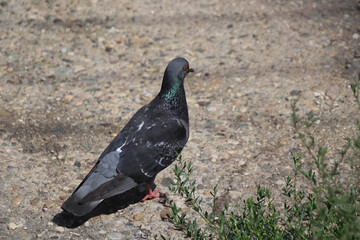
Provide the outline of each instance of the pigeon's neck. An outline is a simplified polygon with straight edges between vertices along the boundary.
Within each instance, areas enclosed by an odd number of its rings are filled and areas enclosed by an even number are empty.
[[[162,96],[163,97],[165,101],[169,102],[170,101],[174,98],[179,94],[179,91],[181,91],[181,86],[179,85],[181,85],[179,81],[176,81],[172,86],[165,90]]]
[[[161,90],[159,94],[161,98],[170,108],[180,108],[187,105],[186,102],[186,97],[184,87],[182,81],[177,78],[178,77],[174,77],[170,79],[169,78],[165,79],[164,78],[163,84]]]

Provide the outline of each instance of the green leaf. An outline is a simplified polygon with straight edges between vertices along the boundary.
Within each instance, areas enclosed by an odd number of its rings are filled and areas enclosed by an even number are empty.
[[[357,88],[357,84],[352,84],[350,85],[352,90],[352,91],[354,95],[355,96],[356,96]]]
[[[359,138],[355,140],[354,139],[354,144],[356,148],[360,149],[360,138]]]
[[[323,157],[324,157],[327,152],[327,148],[325,147],[319,146],[318,152],[318,156]]]
[[[356,120],[356,125],[359,130],[360,130],[360,121],[358,120]]]

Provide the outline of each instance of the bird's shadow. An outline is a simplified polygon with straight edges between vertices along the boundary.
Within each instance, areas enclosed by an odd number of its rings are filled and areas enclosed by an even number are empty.
[[[117,212],[117,211],[128,207],[129,205],[134,204],[139,202],[143,199],[147,192],[140,192],[139,188],[134,188],[120,195],[115,196],[111,198],[103,200],[96,208],[86,215],[80,217],[70,214],[65,211],[57,214],[53,217],[52,221],[59,226],[62,226],[68,228],[75,228],[80,226],[90,219],[103,214],[108,215]],[[155,189],[156,185],[152,184],[150,189]]]

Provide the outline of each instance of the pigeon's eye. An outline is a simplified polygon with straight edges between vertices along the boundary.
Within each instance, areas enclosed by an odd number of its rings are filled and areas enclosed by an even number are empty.
[[[185,72],[188,68],[187,65],[184,65],[183,69]]]

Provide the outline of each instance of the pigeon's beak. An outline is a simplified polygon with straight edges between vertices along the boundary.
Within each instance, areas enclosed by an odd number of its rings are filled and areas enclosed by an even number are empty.
[[[195,69],[191,68],[190,67],[189,72],[194,72],[194,70]]]

